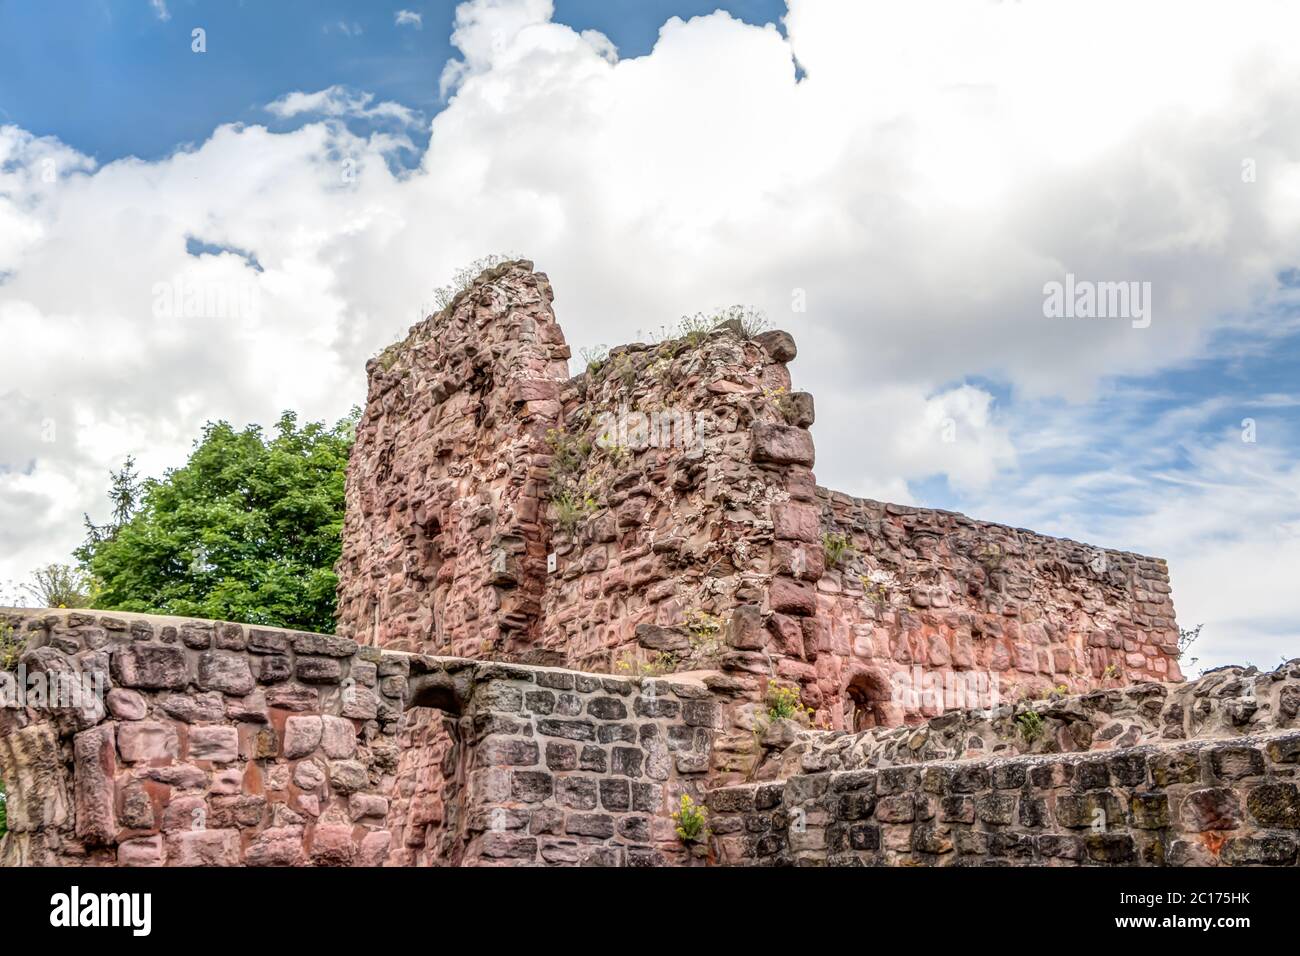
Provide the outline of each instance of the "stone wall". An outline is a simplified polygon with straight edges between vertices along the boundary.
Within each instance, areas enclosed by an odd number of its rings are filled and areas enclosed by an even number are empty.
[[[25,688],[48,685],[50,673],[72,676],[89,692],[75,699],[28,698],[0,709],[0,776],[8,787],[8,833],[0,847],[0,862],[11,864],[158,865],[303,865],[678,864],[691,860],[675,836],[669,813],[684,792],[702,802],[718,705],[700,681],[636,679],[378,650],[344,638],[227,623],[113,613],[16,609],[0,611],[0,620],[25,642],[18,673]]]
[[[1300,834],[1300,791],[1295,780],[1300,753],[1300,731],[1269,736],[1131,748],[1115,752],[1005,758],[802,775],[780,782],[719,788],[711,793],[712,824],[722,865],[1195,865],[1295,865]]]
[[[337,632],[363,644],[423,653],[475,657],[503,657],[534,649],[546,550],[538,507],[546,473],[546,434],[559,420],[558,382],[566,378],[569,353],[550,307],[552,293],[546,277],[522,262],[486,273],[447,309],[414,326],[407,338],[368,363],[369,394],[348,470]]]
[[[914,667],[949,688],[961,683],[959,675],[977,671],[1003,700],[1060,686],[1074,694],[1094,687],[1179,679],[1177,634],[1166,562],[975,520],[960,514],[887,504],[818,489],[823,534],[842,536],[848,545],[841,559],[818,580],[818,619],[825,623],[831,660],[817,675],[827,694],[843,697],[853,688],[837,727],[915,722],[948,709],[939,695],[914,695],[915,703],[899,702],[898,683],[915,690]]]
[[[996,701],[1063,686],[1068,691],[1178,678],[1176,629],[1165,562],[975,521],[957,514],[855,499],[815,485],[812,396],[792,390],[793,339],[782,331],[755,332],[737,321],[615,349],[574,378],[568,376],[569,349],[554,318],[550,282],[523,260],[488,270],[450,304],[369,365],[370,394],[349,470],[347,519],[340,575],[339,633],[389,649],[555,664],[616,674],[711,668],[726,675],[729,693],[761,702],[771,681],[794,685],[822,725],[850,730],[917,722],[963,704],[947,695],[907,694],[931,679],[975,689]],[[737,772],[753,772],[752,726],[730,727],[723,747]]]
[[[396,727],[402,711],[402,688],[386,670],[391,656],[344,638],[217,622],[99,612],[5,610],[0,619],[26,642],[20,664],[25,686],[48,686],[50,674],[74,675],[89,694],[60,701],[27,699],[24,708],[0,707],[0,773],[9,788],[9,830],[2,853],[5,862],[103,865],[378,864],[389,854],[388,795],[397,766]]]
[[[1123,749],[1137,745],[1195,739],[1240,737],[1278,729],[1300,728],[1300,663],[1287,663],[1270,672],[1238,666],[1218,668],[1192,682],[1136,684],[1068,696],[1055,692],[1044,698],[1006,702],[987,709],[952,710],[921,725],[879,728],[855,734],[825,733],[787,721],[765,738],[770,744],[754,779],[775,779],[803,771],[859,769],[998,755]]]
[[[790,774],[775,781],[720,787],[710,793],[717,856],[722,865],[1290,865],[1300,862],[1300,658],[1268,673],[1234,667],[1211,673],[1190,684],[1147,685],[1021,706],[1019,713],[1042,713],[1043,722],[953,713],[920,726],[860,735],[806,734],[770,765]]]
[[[968,863],[1201,865],[1296,862],[1300,827],[1300,659],[1268,672],[1226,667],[1186,684],[1144,684],[945,714],[926,723],[850,734],[773,719],[725,671],[631,677],[361,648],[352,639],[210,621],[82,611],[0,610],[0,621],[23,641],[18,673],[0,675],[0,777],[7,783],[9,833],[0,843],[0,863],[10,865],[732,865],[809,864],[940,865]],[[684,794],[711,807],[711,836],[706,845],[683,845],[670,815]],[[90,694],[72,701],[33,696],[13,702],[15,676],[30,695],[57,676],[89,686]]]

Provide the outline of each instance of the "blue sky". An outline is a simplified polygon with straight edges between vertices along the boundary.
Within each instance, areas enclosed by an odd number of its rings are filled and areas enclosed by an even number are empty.
[[[741,301],[762,308],[800,342],[794,382],[817,396],[818,480],[854,494],[932,506],[1169,559],[1181,624],[1206,623],[1201,663],[1271,662],[1300,650],[1300,455],[1300,114],[1299,11],[1261,0],[1230,16],[1208,0],[1109,7],[1073,0],[1050,4],[876,3],[850,0],[475,0],[471,3],[215,2],[0,2],[0,336],[0,583],[67,555],[81,538],[81,513],[100,507],[105,473],[129,453],[152,475],[181,460],[205,419],[272,422],[284,408],[333,419],[364,398],[364,360],[400,335],[457,267],[488,252],[523,252],[550,273],[571,345],[615,344],[699,310]],[[1096,282],[1150,282],[1152,323],[1048,316],[1043,288],[1068,273]],[[258,313],[196,324],[158,319],[152,289],[180,281],[255,291]],[[206,52],[191,52],[193,28],[205,29]]]
[[[374,93],[378,99],[398,101],[430,118],[444,106],[436,81],[445,63],[456,54],[449,39],[456,4],[451,0],[393,5],[335,0],[276,0],[270,3],[222,0],[167,0],[161,11],[146,1],[109,3],[105,0],[62,0],[58,3],[0,2],[0,120],[42,135],[53,135],[103,163],[129,155],[154,160],[182,144],[202,142],[220,123],[267,123],[263,106],[289,90],[316,90],[339,84]],[[722,9],[750,23],[777,22],[786,7],[778,0],[558,0],[555,18],[579,29],[597,29],[609,37],[624,56],[641,56],[651,49],[661,24],[672,15],[686,18]],[[191,31],[197,26],[207,32],[207,54],[199,59],[191,54]],[[394,14],[401,9],[418,15],[421,23],[396,26]]]

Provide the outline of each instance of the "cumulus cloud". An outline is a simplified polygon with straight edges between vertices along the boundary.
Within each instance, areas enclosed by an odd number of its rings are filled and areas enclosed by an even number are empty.
[[[457,267],[490,251],[519,250],[552,275],[560,317],[574,346],[622,340],[708,307],[752,302],[798,338],[795,383],[817,393],[819,479],[850,492],[909,501],[914,483],[939,475],[1005,519],[1081,536],[1088,532],[1172,559],[1179,605],[1213,573],[1179,561],[1202,552],[1233,594],[1236,560],[1271,541],[1260,523],[1239,529],[1240,551],[1199,552],[1184,513],[1216,507],[1249,477],[1180,490],[1110,521],[1078,506],[1100,487],[1121,498],[1144,480],[1122,460],[1077,470],[1077,483],[1029,467],[1089,437],[1053,430],[1038,410],[1095,400],[1119,376],[1146,376],[1202,356],[1216,330],[1235,324],[1246,343],[1270,333],[1258,323],[1297,294],[1275,278],[1300,260],[1300,105],[1293,93],[1300,8],[1264,0],[1225,7],[1216,3],[868,4],[850,0],[791,0],[784,32],[719,14],[666,22],[650,55],[622,60],[608,37],[555,22],[551,0],[474,0],[457,7],[452,39],[458,51],[439,79],[446,102],[418,167],[402,173],[387,162],[403,137],[349,130],[344,120],[409,122],[410,110],[341,88],[286,94],[267,107],[278,120],[305,124],[275,135],[258,126],[221,126],[204,144],[152,163],[126,159],[99,167],[64,146],[6,126],[0,141],[0,329],[10,346],[0,358],[8,412],[0,502],[0,533],[0,579],[66,553],[113,464],[134,452],[147,473],[178,462],[205,418],[271,421],[282,407],[331,418],[364,397],[362,363],[418,317],[419,305]],[[1045,317],[1042,286],[1069,273],[1090,281],[1152,283],[1153,323]],[[153,289],[175,281],[258,290],[255,318],[157,319]],[[1294,469],[1283,454],[1269,460],[1261,513],[1282,514]],[[255,256],[260,273],[240,254],[187,254],[187,238]],[[57,182],[39,182],[41,158],[61,156]],[[1269,616],[1300,611],[1300,600],[1273,596]],[[58,440],[42,443],[40,422],[56,420]]]
[[[395,25],[400,27],[403,26],[412,26],[417,30],[422,30],[422,15],[413,11],[403,9],[395,12]]]

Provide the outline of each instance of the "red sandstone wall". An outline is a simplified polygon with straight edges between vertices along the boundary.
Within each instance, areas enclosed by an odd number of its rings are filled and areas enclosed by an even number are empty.
[[[352,639],[219,622],[97,612],[0,609],[0,619],[23,643],[17,674],[0,671],[0,778],[7,784],[9,832],[0,840],[0,865],[210,866],[645,865],[687,865],[704,859],[678,840],[670,814],[684,794],[702,804],[720,706],[703,684],[692,680],[633,680],[547,668],[414,655],[357,646]],[[92,681],[84,696],[65,701],[9,696],[15,679],[29,689],[55,673]]]
[[[458,866],[463,862],[465,839],[463,798],[466,769],[466,752],[456,726],[456,718],[433,708],[415,708],[406,714],[397,737],[398,763],[389,817],[393,838],[386,866]]]
[[[811,397],[791,394],[787,360],[793,356],[793,344],[783,332],[749,338],[730,327],[697,338],[617,348],[600,368],[575,378],[563,392],[565,436],[592,445],[577,467],[559,471],[563,488],[589,496],[593,509],[569,532],[551,523],[556,565],[544,595],[542,641],[578,667],[612,671],[669,654],[679,668],[737,665],[739,671],[769,672],[752,647],[730,647],[724,630],[738,605],[762,606],[779,562],[773,553],[769,508],[794,494],[812,499]],[[708,624],[693,635],[685,625],[703,620],[720,629],[710,636]],[[803,596],[811,609],[812,588]]]
[[[1177,663],[1177,631],[1165,561],[973,520],[961,514],[887,504],[818,489],[822,532],[847,536],[851,546],[837,566],[828,567],[818,583],[819,653],[815,679],[826,699],[842,699],[846,707],[830,709],[833,726],[852,728],[852,704],[844,692],[853,682],[880,697],[882,723],[914,722],[963,704],[931,694],[902,695],[899,688],[913,688],[917,666],[949,688],[962,687],[952,676],[979,674],[1003,701],[1042,695],[1056,686],[1074,694],[1094,687],[1182,679]]]
[[[484,657],[517,654],[533,646],[545,563],[538,503],[545,478],[545,435],[559,418],[559,383],[566,379],[569,351],[549,305],[553,295],[546,277],[521,261],[487,271],[447,309],[413,327],[408,338],[368,363],[369,395],[348,470],[343,550],[339,565],[338,633],[368,645],[446,655]]]
[[[340,632],[390,648],[553,663],[604,671],[717,669],[716,689],[739,700],[761,701],[768,681],[795,683],[820,722],[836,727],[914,722],[948,708],[1038,692],[1179,678],[1173,610],[1164,562],[974,521],[964,516],[853,499],[815,486],[812,396],[790,390],[794,342],[782,331],[750,336],[737,326],[615,349],[599,366],[567,379],[568,348],[554,318],[548,281],[522,261],[488,271],[447,310],[416,327],[408,340],[371,364],[371,394],[348,475],[349,510],[340,570]],[[753,764],[754,709],[739,709],[715,754],[729,773]],[[934,681],[984,691],[979,702],[933,693]],[[843,535],[848,546],[840,562],[827,561],[826,536]]]
[[[72,675],[90,682],[86,695],[61,701],[31,697],[0,708],[0,774],[8,789],[9,833],[0,844],[0,862],[11,864],[160,866],[313,865],[378,865],[387,859],[392,838],[387,823],[398,753],[394,738],[402,710],[406,663],[400,656],[363,648],[346,638],[227,623],[107,612],[41,610],[0,611],[0,621],[25,643],[18,674],[0,674],[0,679],[44,686],[50,674]]]

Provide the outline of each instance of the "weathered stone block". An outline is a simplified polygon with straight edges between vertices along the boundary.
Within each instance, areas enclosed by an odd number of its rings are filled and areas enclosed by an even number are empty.
[[[760,423],[753,427],[753,443],[752,456],[754,461],[781,464],[795,464],[813,467],[815,460],[815,456],[811,434],[804,429],[793,426]]]
[[[116,647],[112,655],[111,669],[114,682],[125,687],[145,689],[183,689],[189,684],[189,668],[183,650],[174,646],[147,644],[133,644]]]
[[[179,741],[175,726],[168,723],[145,721],[136,721],[118,725],[117,746],[123,760],[128,763],[144,763],[156,761],[169,761],[179,756]]]
[[[189,757],[193,760],[206,760],[216,763],[227,763],[237,759],[239,746],[238,733],[235,727],[228,726],[206,726],[191,728],[189,735]]]
[[[112,722],[78,733],[74,738],[76,831],[77,838],[93,845],[110,845],[119,829],[116,816],[114,778],[116,771],[115,726]]]
[[[199,656],[197,682],[201,688],[237,696],[245,695],[253,691],[254,683],[249,663],[246,657],[231,652],[209,651]]]

